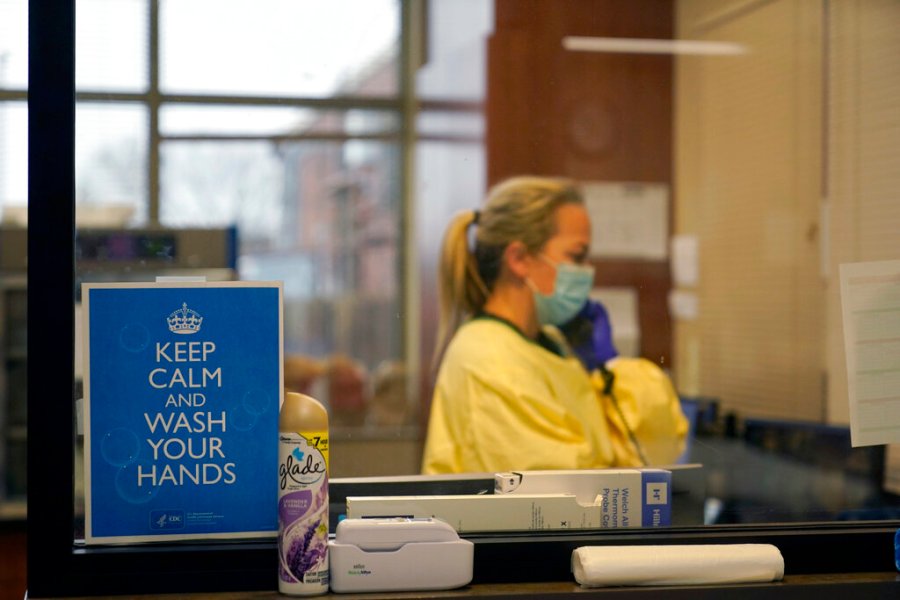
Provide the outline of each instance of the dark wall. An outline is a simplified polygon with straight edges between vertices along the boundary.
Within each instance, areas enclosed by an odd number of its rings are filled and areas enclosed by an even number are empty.
[[[20,600],[24,597],[26,588],[26,535],[24,522],[9,521],[5,522],[0,521],[0,600]]]

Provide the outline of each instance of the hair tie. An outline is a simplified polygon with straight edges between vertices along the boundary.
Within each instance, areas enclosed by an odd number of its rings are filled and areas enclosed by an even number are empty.
[[[474,211],[473,209],[473,218],[472,223],[477,225],[479,223],[480,217],[481,214],[479,210],[475,209]]]

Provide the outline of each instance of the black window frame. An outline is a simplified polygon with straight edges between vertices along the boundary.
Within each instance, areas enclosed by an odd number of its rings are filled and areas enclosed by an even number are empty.
[[[28,369],[28,592],[29,598],[115,594],[271,590],[276,588],[276,553],[273,541],[222,542],[81,548],[73,544],[74,498],[74,259],[75,0],[29,0],[28,181],[29,188],[28,277],[28,339],[30,359]],[[569,579],[568,558],[572,549],[584,544],[773,543],[783,552],[788,574],[811,573],[893,571],[893,537],[900,524],[895,521],[718,526],[618,532],[531,533],[469,536],[476,544],[475,582]]]

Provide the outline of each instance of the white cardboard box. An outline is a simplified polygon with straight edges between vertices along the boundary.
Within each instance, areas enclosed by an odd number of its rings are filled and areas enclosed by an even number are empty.
[[[446,521],[459,532],[494,531],[584,529],[667,526],[671,523],[671,473],[663,470],[606,470],[602,479],[595,472],[548,472],[547,478],[537,474],[531,487],[547,488],[554,481],[556,489],[566,490],[567,482],[575,482],[583,487],[589,475],[597,485],[596,492],[588,502],[583,488],[579,493],[527,493],[520,487],[512,493],[496,493],[491,495],[383,496],[347,497],[347,517],[353,518],[406,516],[414,518],[433,517]],[[528,481],[530,475],[542,472],[526,472],[523,481]]]

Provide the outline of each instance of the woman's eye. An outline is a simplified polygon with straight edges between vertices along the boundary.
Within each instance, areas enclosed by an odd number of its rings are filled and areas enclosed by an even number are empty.
[[[570,255],[569,258],[571,262],[577,265],[584,265],[587,261],[587,255],[579,253],[580,254]]]

